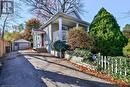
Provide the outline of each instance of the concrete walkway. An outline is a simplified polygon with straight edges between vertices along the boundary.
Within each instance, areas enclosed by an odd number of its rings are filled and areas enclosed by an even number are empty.
[[[38,75],[38,71],[27,61],[28,60],[24,58],[24,56],[17,52],[14,52],[10,53],[4,57],[2,70],[0,76],[0,87],[47,87]]]
[[[108,82],[90,75],[84,74],[86,73],[79,72],[77,68],[67,61],[66,61],[62,59],[56,58],[49,54],[45,53],[37,53],[31,52],[33,53],[26,51],[20,51],[23,55],[24,53],[25,58],[29,60],[32,65],[39,71],[39,75],[41,79],[42,79],[44,83],[45,82],[48,87],[117,87],[113,85]]]

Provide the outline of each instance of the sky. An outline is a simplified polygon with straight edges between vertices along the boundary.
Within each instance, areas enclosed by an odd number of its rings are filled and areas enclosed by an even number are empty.
[[[125,25],[126,24],[130,24],[130,13],[129,15],[126,13],[130,11],[130,0],[83,0],[84,4],[84,10],[88,12],[87,13],[81,14],[82,19],[90,23],[91,23],[94,17],[100,9],[101,8],[103,7],[115,17],[118,23],[121,28],[122,29]],[[24,14],[22,14],[23,18],[18,22],[23,23],[28,19],[34,16],[31,14],[30,13],[28,10],[29,10],[29,7],[25,6],[23,6],[23,9],[25,10],[20,11]]]

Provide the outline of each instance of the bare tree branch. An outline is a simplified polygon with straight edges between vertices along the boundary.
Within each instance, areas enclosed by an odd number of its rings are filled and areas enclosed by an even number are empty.
[[[50,17],[58,12],[62,12],[68,14],[69,14],[75,11],[79,12],[82,11],[82,9],[81,11],[83,4],[82,6],[81,0],[24,0],[24,1],[26,4],[31,6],[32,7],[32,11],[37,15],[42,17],[45,21],[49,19]]]
[[[15,9],[14,14],[2,14],[0,18],[0,29],[2,33],[1,39],[2,38],[3,40],[5,30],[8,30],[8,28],[17,23],[18,22],[17,18],[18,19],[22,18],[20,15],[19,11],[21,10],[20,3],[15,2],[15,7],[14,5]],[[10,29],[11,29],[12,28],[10,28]]]

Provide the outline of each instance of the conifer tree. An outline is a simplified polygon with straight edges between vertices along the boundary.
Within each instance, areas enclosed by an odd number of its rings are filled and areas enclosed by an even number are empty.
[[[90,28],[89,33],[95,40],[96,41],[96,45],[98,52],[99,52],[106,56],[118,56],[123,54],[122,50],[125,45],[127,45],[128,40],[127,39],[124,35],[123,37],[122,31],[121,33],[120,28],[116,20],[113,15],[106,10],[107,9],[101,8],[97,15],[94,18],[91,24],[90,23]]]

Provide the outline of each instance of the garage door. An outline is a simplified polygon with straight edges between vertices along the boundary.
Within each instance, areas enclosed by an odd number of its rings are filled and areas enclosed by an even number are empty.
[[[19,50],[29,49],[27,48],[29,48],[29,44],[27,43],[19,43]]]

